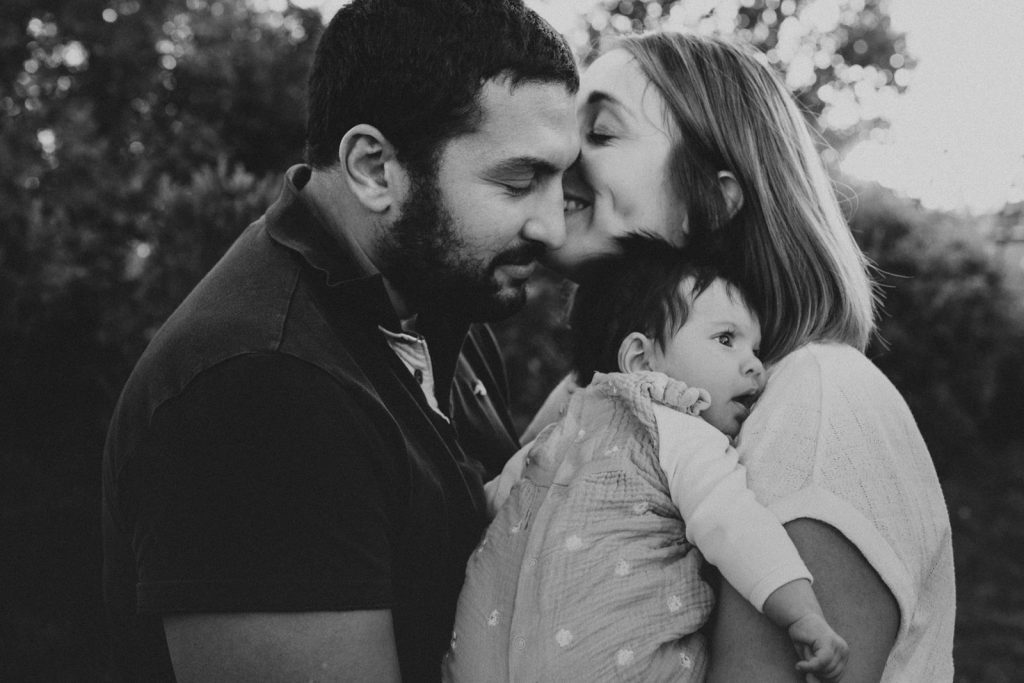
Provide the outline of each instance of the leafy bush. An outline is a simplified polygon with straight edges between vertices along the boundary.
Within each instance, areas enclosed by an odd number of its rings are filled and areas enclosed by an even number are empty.
[[[862,247],[878,268],[884,303],[878,338],[868,353],[905,396],[920,425],[941,476],[977,477],[986,471],[977,465],[987,459],[990,445],[1024,440],[1024,424],[1013,416],[1024,413],[1024,404],[1018,388],[1024,361],[1024,317],[1020,295],[1007,284],[1006,275],[974,223],[948,214],[925,211],[911,201],[896,198],[892,193],[873,186],[859,194],[856,210],[851,211],[851,225]]]

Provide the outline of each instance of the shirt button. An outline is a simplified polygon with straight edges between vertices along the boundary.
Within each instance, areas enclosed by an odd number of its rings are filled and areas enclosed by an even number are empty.
[[[414,377],[418,384],[422,384],[424,377],[422,370],[416,368],[414,372]]]
[[[526,565],[527,569],[532,569],[536,567],[538,563],[538,561],[535,557],[531,557],[526,560]]]
[[[526,647],[526,641],[524,637],[520,636],[516,636],[513,640],[513,648],[517,651],[522,652]]]

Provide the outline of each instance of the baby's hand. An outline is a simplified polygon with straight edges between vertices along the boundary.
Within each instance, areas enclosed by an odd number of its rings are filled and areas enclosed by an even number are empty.
[[[847,643],[831,628],[822,615],[815,613],[808,613],[791,624],[787,630],[801,659],[796,665],[798,670],[808,675],[807,681],[839,681],[845,669],[849,651]]]

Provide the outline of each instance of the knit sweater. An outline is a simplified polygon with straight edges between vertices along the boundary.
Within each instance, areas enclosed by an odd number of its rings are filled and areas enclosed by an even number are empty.
[[[938,682],[953,680],[952,650],[955,609],[955,590],[950,525],[947,510],[931,459],[908,407],[894,387],[864,355],[849,346],[835,344],[811,344],[788,355],[771,370],[765,391],[743,428],[736,444],[754,494],[784,522],[804,518],[818,520],[834,527],[856,546],[895,596],[900,610],[900,628],[881,681],[885,682],[925,681]]]

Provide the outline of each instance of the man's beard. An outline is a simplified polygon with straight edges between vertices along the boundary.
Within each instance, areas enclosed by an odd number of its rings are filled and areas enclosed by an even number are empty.
[[[486,322],[504,319],[522,308],[526,300],[525,286],[503,290],[495,278],[496,267],[509,263],[522,264],[537,260],[544,251],[539,243],[529,242],[518,248],[502,252],[486,264],[474,259],[465,238],[459,234],[455,220],[445,203],[433,172],[413,174],[409,197],[402,207],[401,215],[385,234],[380,237],[377,247],[382,273],[414,311],[436,313],[475,322]]]

